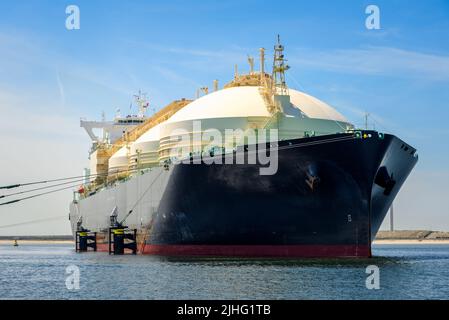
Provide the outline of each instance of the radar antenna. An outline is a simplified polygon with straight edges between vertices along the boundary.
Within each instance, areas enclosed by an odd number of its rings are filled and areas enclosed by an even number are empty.
[[[274,56],[272,76],[273,81],[272,84],[273,89],[273,93],[277,95],[288,95],[288,88],[286,84],[285,77],[285,71],[291,68],[284,62],[288,61],[284,58],[284,46],[280,42],[280,37],[279,34],[277,38],[278,42],[274,47]]]
[[[138,117],[142,118],[145,117],[145,113],[150,104],[147,98],[147,94],[142,92],[140,89],[137,95],[134,95],[136,106],[137,104],[138,110]]]

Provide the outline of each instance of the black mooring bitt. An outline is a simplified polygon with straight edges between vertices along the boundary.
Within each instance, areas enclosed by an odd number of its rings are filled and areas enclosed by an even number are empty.
[[[114,227],[109,229],[109,254],[120,255],[125,254],[125,249],[128,249],[132,251],[132,255],[137,253],[137,241],[136,237],[137,233],[137,229],[129,229],[125,227]]]
[[[96,232],[91,232],[88,230],[78,230],[80,231],[76,231],[76,238],[75,236],[76,244],[76,252],[85,252],[89,250],[90,247],[93,251],[97,251]]]

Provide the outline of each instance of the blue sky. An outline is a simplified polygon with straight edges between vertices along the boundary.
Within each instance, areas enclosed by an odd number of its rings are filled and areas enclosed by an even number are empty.
[[[270,60],[276,35],[280,33],[291,68],[286,77],[290,86],[307,92],[332,105],[356,124],[362,124],[365,111],[371,114],[371,124],[380,130],[393,133],[418,148],[421,160],[396,201],[397,228],[416,228],[449,229],[449,147],[449,40],[449,2],[436,0],[424,1],[198,1],[76,1],[36,0],[23,1],[1,0],[0,7],[0,125],[2,158],[0,162],[1,184],[51,177],[78,175],[86,164],[89,139],[79,126],[79,117],[98,119],[103,110],[111,118],[117,109],[128,110],[132,95],[140,89],[148,92],[152,106],[157,109],[180,97],[193,98],[198,87],[205,85],[212,87],[212,80],[219,79],[221,86],[232,78],[234,63],[238,64],[241,71],[248,70],[247,54],[257,57],[259,47],[265,47]],[[71,195],[70,192],[1,209],[0,213],[6,210],[6,224],[66,214]],[[81,14],[81,30],[68,31],[65,27],[65,8],[72,3],[80,7]],[[380,7],[381,30],[365,29],[365,9],[370,3]],[[0,234],[17,233],[42,233],[40,224],[0,229]],[[51,222],[45,229],[52,233],[66,233],[69,229],[65,220]]]

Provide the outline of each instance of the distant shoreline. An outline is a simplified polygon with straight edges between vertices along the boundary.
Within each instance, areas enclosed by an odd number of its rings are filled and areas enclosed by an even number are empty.
[[[434,245],[449,244],[449,240],[422,240],[410,239],[406,240],[402,239],[390,239],[388,240],[376,240],[372,243],[375,245]],[[52,239],[46,240],[17,239],[18,245],[28,245],[51,244],[74,244],[74,240],[54,240]],[[0,245],[14,245],[14,239],[0,239]]]
[[[74,240],[17,240],[18,244],[21,245],[28,245],[47,244],[74,244]],[[0,245],[11,245],[15,244],[13,239],[7,240],[2,239],[4,240],[0,240]]]
[[[73,240],[73,236],[71,235],[49,235],[31,236],[27,236],[19,235],[17,236],[0,236],[0,241],[5,240],[33,240],[54,241],[62,241]]]
[[[449,244],[449,240],[437,240],[439,239],[434,240],[430,240],[404,239],[392,239],[386,240],[388,239],[383,239],[381,240],[374,240],[373,244],[376,245],[405,245],[420,244],[425,245],[430,244],[434,245]]]
[[[375,245],[396,245],[421,244],[425,245],[432,244],[449,244],[449,232],[422,230],[404,230],[402,231],[379,231],[373,243]],[[72,235],[48,235],[46,236],[0,236],[0,245],[12,245],[16,239],[19,244],[75,244]]]
[[[19,244],[73,244],[74,242],[72,235],[55,235],[53,236],[0,236],[0,245],[9,245],[13,244],[16,239]]]

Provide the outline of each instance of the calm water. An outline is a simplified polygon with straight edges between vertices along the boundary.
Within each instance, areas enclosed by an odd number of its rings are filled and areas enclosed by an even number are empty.
[[[23,245],[17,248],[0,244],[0,299],[207,299],[449,299],[449,245],[386,246],[375,246],[373,251],[376,257],[372,259],[352,260],[337,259],[329,260],[301,260],[291,261],[269,260],[215,259],[190,260],[182,259],[169,259],[151,256],[112,256],[102,253],[75,254],[71,245]],[[380,269],[380,290],[368,290],[365,285],[366,275],[365,268],[369,265],[377,265]],[[70,265],[77,265],[80,271],[80,290],[69,291],[66,287],[66,268]]]

